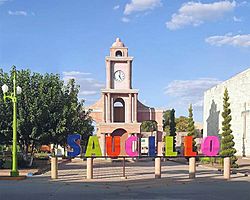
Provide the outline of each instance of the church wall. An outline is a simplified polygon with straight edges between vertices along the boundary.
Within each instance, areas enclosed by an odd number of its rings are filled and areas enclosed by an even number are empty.
[[[250,112],[246,116],[246,136],[245,143],[243,143],[244,121],[244,116],[242,113],[245,109],[245,102],[246,104],[246,110],[250,110],[250,69],[249,69],[216,86],[205,92],[204,97],[204,111],[203,115],[204,129],[204,136],[211,135],[217,135],[222,133],[222,125],[223,117],[222,119],[223,105],[223,97],[225,88],[227,88],[229,93],[230,100],[231,106],[230,104],[232,119],[231,123],[234,137],[236,151],[238,156],[242,156],[242,153],[245,145],[245,152],[247,156],[250,156]]]

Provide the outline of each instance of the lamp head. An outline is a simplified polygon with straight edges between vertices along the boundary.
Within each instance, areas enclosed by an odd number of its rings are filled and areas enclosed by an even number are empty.
[[[8,87],[5,83],[2,87],[2,90],[4,94],[8,92]]]
[[[19,86],[17,86],[16,90],[18,95],[22,93],[22,88]]]

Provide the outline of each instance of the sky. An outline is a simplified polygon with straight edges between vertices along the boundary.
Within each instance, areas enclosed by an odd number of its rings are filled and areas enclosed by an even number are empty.
[[[19,69],[30,69],[35,72],[46,73],[59,73],[66,82],[70,78],[74,78],[81,87],[79,97],[86,99],[86,106],[94,103],[100,96],[100,89],[105,88],[105,56],[109,55],[109,48],[118,36],[129,49],[129,55],[134,57],[133,66],[133,88],[139,89],[139,100],[148,106],[165,109],[174,108],[177,116],[188,116],[188,107],[191,102],[194,108],[194,117],[196,121],[202,122],[203,102],[203,95],[204,91],[250,67],[250,1],[238,0],[202,0],[198,1],[174,0],[73,0],[0,0],[0,67],[9,72],[13,64]]]

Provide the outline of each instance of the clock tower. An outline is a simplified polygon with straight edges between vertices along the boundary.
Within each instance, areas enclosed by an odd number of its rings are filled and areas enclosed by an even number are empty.
[[[108,123],[118,123],[116,122],[125,123],[137,123],[137,102],[138,90],[132,89],[132,65],[133,57],[128,56],[128,49],[118,37],[110,49],[110,55],[106,57],[106,88],[102,92],[105,99],[105,104],[106,116],[104,116],[104,121]]]
[[[128,48],[124,46],[124,45],[118,37],[110,49],[110,55],[106,57],[106,81],[107,79],[106,85],[106,89],[131,89],[132,87],[132,72],[131,74],[133,57],[128,56]]]
[[[106,151],[105,137],[106,135],[115,136],[121,136],[121,151],[120,155],[126,155],[125,150],[125,142],[129,135],[137,135],[140,141],[141,133],[141,122],[149,120],[156,121],[158,125],[158,130],[156,135],[158,147],[161,148],[160,142],[162,138],[162,116],[163,110],[159,109],[160,110],[143,105],[138,99],[138,90],[132,88],[132,65],[133,57],[128,56],[128,49],[118,37],[115,42],[111,45],[109,56],[106,56],[105,60],[106,66],[106,88],[101,90],[101,99],[88,108],[91,110],[91,116],[96,123],[97,127],[97,135],[99,136],[102,149],[104,156]],[[138,150],[140,151],[139,145],[137,145]],[[162,151],[159,148],[158,153]]]

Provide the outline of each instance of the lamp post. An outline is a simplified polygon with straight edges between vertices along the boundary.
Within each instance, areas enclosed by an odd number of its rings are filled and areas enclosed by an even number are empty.
[[[13,67],[13,92],[10,93],[10,95],[7,95],[8,89],[8,87],[5,83],[2,87],[2,89],[4,96],[4,100],[5,102],[7,98],[11,99],[13,103],[13,137],[12,154],[12,169],[10,173],[11,176],[19,176],[19,173],[17,167],[17,99],[16,95],[19,94],[21,94],[22,90],[21,87],[17,86],[16,88],[16,69],[14,65]]]

